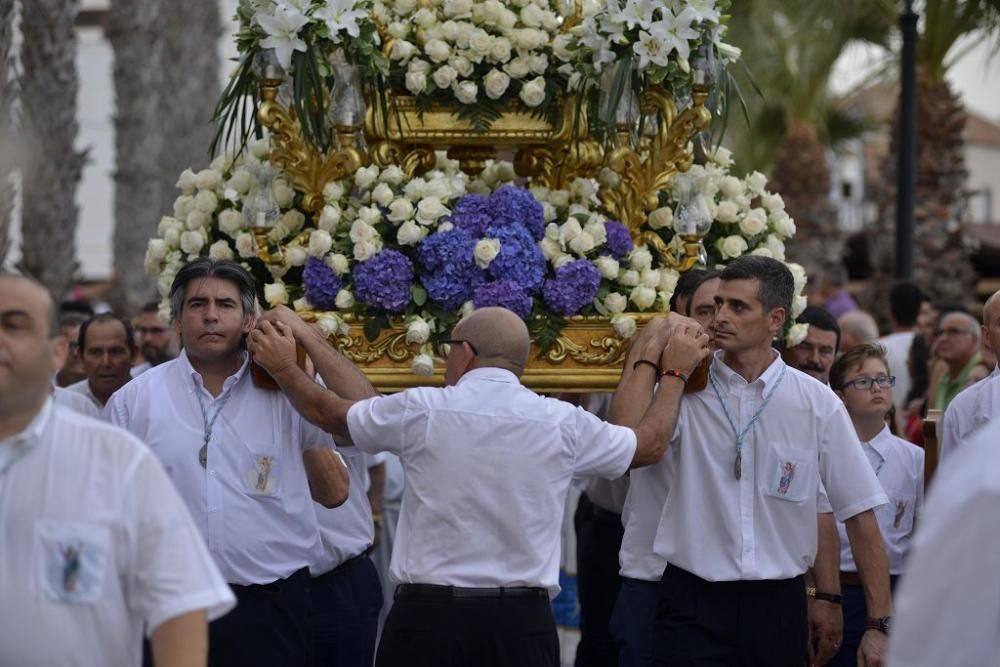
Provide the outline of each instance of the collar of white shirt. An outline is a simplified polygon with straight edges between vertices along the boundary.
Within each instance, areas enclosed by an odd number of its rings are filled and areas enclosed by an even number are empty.
[[[723,350],[717,350],[714,355],[712,370],[721,385],[727,389],[747,386],[758,382],[762,383],[762,392],[767,392],[780,376],[781,369],[784,364],[779,355],[772,350],[773,358],[772,362],[768,367],[754,383],[749,383],[723,361]]]
[[[26,427],[19,432],[7,438],[0,441],[0,470],[4,470],[14,456],[20,456],[23,450],[35,445],[39,442],[53,410],[53,398],[49,396],[43,405]]]
[[[889,449],[891,445],[892,434],[887,424],[872,440],[863,444],[868,445],[875,454],[884,462],[888,459]]]
[[[483,367],[468,371],[460,377],[456,385],[457,386],[468,380],[479,381],[490,381],[514,384],[519,384],[520,382],[517,376],[513,373],[507,370],[495,367]]]
[[[182,350],[178,358],[179,362],[184,369],[187,376],[191,377],[198,389],[203,389],[204,385],[202,376],[191,364],[185,350]],[[223,391],[225,391],[231,386],[240,381],[246,373],[249,363],[248,355],[243,351],[243,361],[241,366],[237,372],[226,379],[223,385]]]

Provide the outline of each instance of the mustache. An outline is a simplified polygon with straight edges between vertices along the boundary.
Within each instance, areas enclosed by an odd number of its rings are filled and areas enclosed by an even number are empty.
[[[824,372],[826,368],[822,366],[822,365],[810,362],[805,362],[799,365],[799,370],[810,370],[818,372]]]

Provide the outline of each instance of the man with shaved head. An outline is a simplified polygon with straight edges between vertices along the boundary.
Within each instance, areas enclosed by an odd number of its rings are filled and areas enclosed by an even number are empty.
[[[549,601],[558,591],[561,516],[572,477],[618,478],[630,468],[659,461],[675,423],[686,378],[708,353],[706,336],[697,322],[676,316],[647,325],[632,344],[645,350],[642,373],[655,367],[660,379],[658,391],[634,428],[613,425],[565,402],[537,395],[519,382],[530,352],[530,338],[523,320],[501,307],[476,310],[459,322],[447,338],[435,341],[438,355],[445,360],[445,388],[422,387],[379,398],[362,372],[289,310],[283,307],[269,312],[248,339],[256,361],[268,370],[306,418],[367,453],[388,451],[399,456],[404,472],[404,491],[390,571],[397,588],[378,651],[376,666],[511,665],[557,667],[560,649]],[[296,365],[296,342],[306,348],[326,386],[319,385]]]
[[[994,367],[989,377],[974,384],[958,394],[948,406],[944,415],[940,454],[942,458],[950,456],[957,447],[974,433],[1000,414],[1000,368]],[[1000,290],[991,295],[984,306],[981,333],[986,347],[1000,357]]]
[[[207,618],[219,617],[235,603],[168,476],[151,451],[126,432],[56,404],[52,398],[51,378],[68,353],[48,291],[30,278],[0,273],[0,525],[4,525],[0,551],[0,579],[5,583],[0,601],[0,665],[88,663],[106,665],[140,665],[142,635],[148,633],[156,666],[206,665],[207,654]]]

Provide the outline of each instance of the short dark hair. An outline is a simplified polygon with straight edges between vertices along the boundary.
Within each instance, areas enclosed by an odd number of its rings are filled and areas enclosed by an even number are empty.
[[[720,272],[716,271],[700,271],[698,280],[690,291],[689,296],[684,315],[691,317],[691,300],[700,287],[709,281],[720,277]]]
[[[921,304],[927,299],[920,287],[909,281],[898,281],[892,287],[889,294],[889,306],[893,319],[898,326],[907,327],[915,326]]]
[[[694,292],[700,284],[702,278],[707,272],[700,269],[693,269],[681,274],[675,286],[674,291],[669,300],[669,308],[671,312],[676,312],[677,306],[677,301],[682,297],[689,298]]]
[[[151,301],[144,304],[139,310],[139,314],[152,313],[159,314],[159,303],[156,301]]]
[[[841,333],[837,320],[825,309],[817,306],[808,305],[795,321],[798,323],[807,324],[811,327],[826,331],[833,331],[836,335],[836,341],[835,350],[839,349],[839,345]]]
[[[208,258],[199,258],[190,262],[179,270],[172,283],[169,294],[171,305],[171,316],[175,321],[181,315],[187,286],[193,280],[204,278],[214,278],[228,281],[236,287],[239,293],[244,316],[256,313],[256,284],[251,274],[239,264],[230,260],[215,260]]]
[[[134,330],[130,322],[126,319],[112,312],[106,312],[95,315],[80,325],[78,337],[78,346],[81,356],[86,348],[85,346],[86,334],[91,325],[95,323],[116,322],[121,323],[124,328],[126,339],[126,343],[130,353],[134,353],[136,348]]]
[[[739,280],[759,280],[757,297],[767,312],[777,308],[784,308],[787,318],[790,314],[795,287],[793,275],[785,264],[772,258],[756,255],[744,255],[733,261],[720,272],[719,277],[724,282]]]
[[[849,371],[853,368],[859,367],[869,359],[877,359],[883,363],[891,375],[885,348],[881,344],[873,342],[858,344],[846,352],[835,361],[830,370],[830,386],[834,389],[839,390],[843,389],[844,381]]]

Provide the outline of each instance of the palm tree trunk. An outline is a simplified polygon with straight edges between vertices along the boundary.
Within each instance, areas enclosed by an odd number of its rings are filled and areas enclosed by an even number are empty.
[[[930,294],[934,300],[953,303],[965,303],[972,292],[975,276],[970,260],[966,189],[968,176],[965,164],[965,145],[963,135],[966,117],[963,105],[946,81],[933,79],[918,71],[916,96],[917,136],[917,172],[913,280]],[[869,239],[874,277],[872,281],[875,291],[872,298],[878,303],[884,301],[893,276],[898,136],[898,109],[892,122],[891,149],[883,164],[883,187],[878,223]]]
[[[841,265],[843,239],[838,226],[837,210],[829,198],[831,175],[825,147],[818,139],[815,127],[804,121],[791,121],[784,139],[777,149],[770,189],[780,194],[785,202],[786,210],[795,222],[797,230],[794,240],[789,242],[788,251],[789,258],[812,269],[832,268]]]
[[[116,168],[115,173],[113,252],[116,283],[110,298],[114,307],[121,312],[132,312],[154,296],[152,281],[144,273],[143,262],[147,240],[155,234],[159,218],[167,208],[168,202],[163,201],[161,157],[166,146],[160,125],[165,104],[185,105],[189,100],[169,99],[170,91],[164,90],[163,61],[162,57],[164,33],[161,11],[163,3],[159,0],[112,0],[107,34],[114,50],[113,78],[116,104],[115,127]]]
[[[15,0],[0,0],[0,266],[4,265],[11,248],[10,230],[16,193],[13,183],[13,173],[15,165],[11,157],[14,153],[13,146],[14,127],[12,115],[12,108],[16,92],[16,77],[13,67],[13,26],[15,18]]]
[[[78,80],[75,63],[76,45],[74,26],[78,11],[78,0],[33,0],[22,16],[23,47],[22,52],[23,77],[21,83],[23,133],[28,156],[23,172],[22,249],[21,269],[37,278],[50,289],[55,299],[60,300],[72,286],[77,265],[75,236],[78,214],[75,197],[86,155],[74,147],[78,131],[76,99]]]

